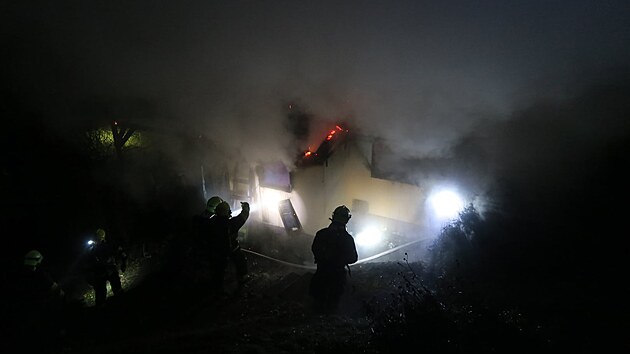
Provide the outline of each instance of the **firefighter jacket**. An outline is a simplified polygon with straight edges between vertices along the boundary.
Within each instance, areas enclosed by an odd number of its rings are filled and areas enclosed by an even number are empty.
[[[217,215],[212,218],[212,226],[214,235],[218,238],[218,245],[223,253],[227,255],[240,248],[238,237],[238,233],[249,217],[249,210],[243,209],[236,217],[224,217]]]
[[[318,269],[329,270],[342,270],[346,265],[354,263],[358,260],[358,255],[353,237],[347,232],[344,224],[333,222],[326,228],[319,230],[316,234],[312,244],[312,250]]]

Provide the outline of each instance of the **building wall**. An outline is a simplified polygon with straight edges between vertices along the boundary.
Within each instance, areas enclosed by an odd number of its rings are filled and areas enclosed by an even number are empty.
[[[326,200],[330,193],[326,183],[326,170],[325,166],[315,165],[296,171],[293,176],[293,185],[292,198],[301,200],[304,206],[302,211],[296,209],[296,212],[302,224],[304,231],[309,234],[314,235],[316,231],[328,225],[331,211],[327,210]]]
[[[354,200],[367,201],[369,214],[410,224],[423,225],[425,193],[418,186],[380,179],[372,178],[370,170],[370,162],[353,141],[348,141],[337,148],[334,154],[322,165],[308,167],[294,172],[293,181],[293,194],[299,196],[305,207],[302,214],[298,211],[298,216],[302,222],[305,232],[313,234],[319,229],[328,225],[332,211],[338,206],[344,204],[352,210]]]
[[[408,223],[417,224],[421,223],[424,207],[425,192],[419,187],[414,185],[381,179],[372,178],[369,164],[360,154],[358,149],[350,148],[348,152],[344,168],[345,192],[348,206],[352,205],[352,199],[365,200],[368,204],[368,213],[387,218],[395,219]]]

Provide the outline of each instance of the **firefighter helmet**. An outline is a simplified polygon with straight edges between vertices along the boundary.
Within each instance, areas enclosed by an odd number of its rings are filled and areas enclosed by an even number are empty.
[[[334,222],[337,222],[345,224],[348,222],[351,217],[350,211],[345,205],[341,205],[336,208],[333,212],[332,217],[330,220]]]
[[[223,201],[217,205],[215,211],[218,216],[222,216],[227,217],[231,216],[231,209],[228,203],[224,201]]]
[[[30,266],[35,267],[39,265],[42,262],[43,258],[42,254],[39,251],[35,250],[31,250],[25,255],[24,260],[24,265],[26,266]]]
[[[96,235],[98,240],[101,241],[105,240],[106,236],[106,233],[104,229],[100,228],[96,230]]]
[[[218,204],[219,206],[219,204],[224,201],[218,196],[214,196],[210,198],[209,198],[207,202],[207,211],[211,213],[215,213],[215,210]]]

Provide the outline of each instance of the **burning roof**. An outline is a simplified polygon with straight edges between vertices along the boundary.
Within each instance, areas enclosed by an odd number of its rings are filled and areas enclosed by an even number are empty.
[[[338,124],[334,128],[330,130],[322,141],[317,149],[313,150],[309,149],[303,152],[298,162],[299,165],[307,165],[323,163],[334,151],[337,146],[347,137],[349,130]]]

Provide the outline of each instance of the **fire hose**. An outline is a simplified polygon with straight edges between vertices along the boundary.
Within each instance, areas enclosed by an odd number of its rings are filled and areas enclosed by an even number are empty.
[[[353,266],[371,261],[379,258],[414,244],[426,240],[422,240],[422,239],[409,242],[398,246],[383,252],[361,259],[354,263],[349,266]],[[277,259],[254,251],[242,248],[243,251],[278,263],[297,268],[314,270],[317,269],[316,265],[306,265],[293,263]]]

